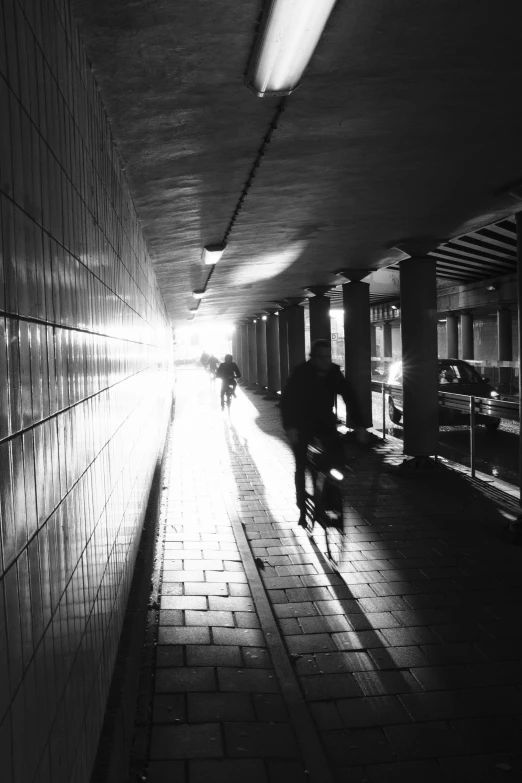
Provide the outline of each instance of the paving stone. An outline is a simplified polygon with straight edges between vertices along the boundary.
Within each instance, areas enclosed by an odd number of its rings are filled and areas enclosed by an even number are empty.
[[[380,646],[386,647],[391,643],[386,639],[381,631],[377,630],[373,631],[365,631],[336,633],[332,635],[332,639],[340,650],[366,650],[370,648],[374,648]]]
[[[330,701],[317,701],[310,703],[309,708],[315,723],[319,730],[329,730],[342,729],[346,727],[335,703]]]
[[[483,752],[492,753],[522,747],[522,727],[510,716],[496,716],[494,717],[464,718],[451,720],[450,726],[462,740],[467,750],[473,753]]]
[[[155,685],[155,689],[156,693],[172,693],[202,691],[211,691],[215,689],[216,683],[213,668],[198,668],[180,667],[178,668],[162,668],[156,672]]]
[[[347,614],[346,619],[351,630],[365,630],[401,627],[401,623],[395,618],[391,612],[373,612],[366,614],[359,613],[357,614]]]
[[[251,612],[234,612],[234,617],[237,628],[248,628],[259,629],[261,626],[257,615]]]
[[[505,753],[460,757],[449,759],[442,759],[440,763],[447,776],[447,780],[457,783],[520,783],[521,775],[521,770],[517,769],[511,756]]]
[[[182,611],[178,609],[174,610],[161,610],[159,613],[159,626],[180,626],[184,624],[184,619]]]
[[[274,761],[268,760],[267,765],[270,783],[309,783],[310,779],[310,775],[305,769],[303,762],[285,761]]]
[[[244,665],[249,668],[258,668],[265,669],[273,667],[269,652],[267,648],[249,647],[242,647],[241,651],[243,658]]]
[[[165,723],[184,722],[186,718],[185,699],[185,695],[173,694],[155,694],[153,702],[153,723]]]
[[[183,584],[179,583],[170,583],[166,582],[162,584],[162,596],[181,596],[183,593]],[[186,584],[185,587],[186,590]]]
[[[192,595],[225,596],[229,595],[229,590],[227,584],[219,584],[215,583],[211,584],[207,582],[201,582],[199,583],[185,583],[184,590],[186,595]]]
[[[280,619],[278,624],[283,635],[298,635],[304,632],[302,629],[297,618],[289,618],[285,619]]]
[[[364,769],[366,783],[420,783],[444,783],[447,779],[444,770],[441,766],[438,761],[422,761],[420,762],[398,762],[391,764],[383,764],[367,766]]]
[[[185,763],[182,761],[150,761],[148,765],[147,774],[147,783],[175,783],[187,783],[187,779],[185,775]]]
[[[189,627],[160,627],[158,634],[158,643],[161,644],[210,644],[210,634],[208,628]]]
[[[454,643],[421,645],[421,649],[426,655],[431,663],[438,664],[467,663],[473,661],[482,661],[486,658],[482,651],[483,644],[479,643],[476,645],[464,642],[465,643]],[[517,652],[520,653],[520,648],[517,644]]]
[[[159,725],[152,727],[150,759],[173,759],[218,758],[223,756],[223,749],[220,726],[216,723],[210,724],[182,724],[174,726]]]
[[[318,700],[360,696],[362,692],[353,674],[345,672],[338,674],[322,674],[314,676],[303,677],[301,681],[304,689],[307,700]]]
[[[216,670],[218,674],[219,690],[226,692],[279,693],[279,685],[274,671],[270,669],[229,669],[220,667]]]
[[[242,721],[255,720],[254,708],[248,695],[243,693],[188,693],[188,722],[221,722],[235,720]]]
[[[417,666],[429,666],[430,662],[428,658],[420,648],[415,646],[409,646],[407,647],[392,647],[371,649],[367,651],[375,663],[377,668],[382,669],[387,669],[408,668]]]
[[[289,724],[281,723],[274,724],[239,722],[224,723],[224,732],[227,755],[231,757],[290,758],[298,757],[299,753],[293,732]]]
[[[296,617],[313,616],[317,616],[317,610],[313,603],[309,602],[295,602],[291,603],[279,603],[274,606],[274,612],[278,618],[285,618]]]
[[[246,597],[230,597],[210,596],[208,600],[209,602],[209,609],[213,611],[228,611],[255,612],[255,605],[253,599]]]
[[[164,570],[163,575],[163,583],[169,582],[182,583],[188,582],[191,583],[195,583],[204,581],[204,575],[203,570]]]
[[[240,648],[228,645],[221,646],[214,644],[209,646],[199,645],[194,646],[188,645],[186,648],[187,666],[230,666],[234,667],[241,666],[242,658]]]
[[[285,637],[289,652],[293,654],[316,653],[337,649],[331,637],[327,634],[306,634]]]
[[[397,696],[372,696],[359,698],[341,699],[337,700],[337,706],[346,726],[355,728],[360,727],[385,726],[396,724],[402,724],[411,722],[410,716]]]
[[[366,671],[364,672],[356,672],[353,676],[364,694],[368,696],[379,695],[387,695],[420,691],[423,689],[418,682],[409,672],[403,671]]]
[[[224,760],[200,761],[189,761],[189,768],[190,783],[246,783],[271,783],[267,775],[263,761],[259,759],[228,759]],[[176,783],[166,777],[161,783]]]
[[[337,652],[315,654],[314,658],[316,665],[321,671],[329,673],[344,671],[348,672],[373,670],[377,667],[367,653],[361,652],[345,652],[335,651]]]
[[[426,758],[440,758],[453,755],[462,755],[467,749],[464,743],[457,733],[451,728],[449,724],[441,721],[434,721],[415,725],[388,726],[384,730],[393,748],[401,760],[410,760]]]
[[[246,597],[251,596],[251,592],[248,584],[233,583],[228,586],[230,595],[234,597]]]
[[[343,600],[326,600],[316,601],[315,605],[316,605],[318,612],[322,615],[343,615],[349,613],[362,613],[362,609],[358,601],[354,599],[352,600],[345,599]]]
[[[187,626],[223,626],[234,627],[235,625],[233,616],[231,612],[223,611],[211,611],[213,610],[199,611],[187,610],[185,613],[185,621]]]
[[[428,628],[420,627],[383,629],[382,633],[392,646],[404,646],[426,644],[439,641],[438,637]]]
[[[383,731],[377,728],[363,728],[361,729],[346,729],[339,731],[328,731],[323,733],[323,739],[327,754],[335,764],[342,765],[346,764],[353,765],[366,764],[393,760],[394,754],[389,742]]]
[[[348,631],[351,627],[345,617],[340,615],[330,615],[322,617],[300,617],[298,622],[305,634],[336,632]]]
[[[178,646],[164,646],[158,645],[156,649],[156,663],[157,667],[174,667],[183,665],[183,648]]]
[[[161,601],[161,610],[183,610],[187,609],[196,610],[207,610],[207,599],[203,596],[181,596],[177,597],[169,596],[162,596]]]
[[[252,699],[257,719],[261,721],[272,722],[289,722],[289,717],[285,702],[282,696],[278,694],[269,694],[264,693],[260,694],[253,694]]]
[[[217,627],[213,627],[212,630],[214,643],[217,644],[241,646],[263,646],[265,643],[262,631],[255,629],[233,629]]]

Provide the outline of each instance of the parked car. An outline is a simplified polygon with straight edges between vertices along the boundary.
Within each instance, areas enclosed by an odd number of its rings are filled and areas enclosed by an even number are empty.
[[[462,395],[493,399],[499,398],[499,392],[490,384],[489,379],[481,377],[474,367],[464,360],[450,359],[438,359],[438,373],[439,391]],[[390,387],[388,398],[388,410],[390,419],[394,423],[400,423],[403,413],[402,376],[402,362],[398,361],[391,366],[388,378],[388,383]],[[439,410],[439,424],[444,425],[469,424],[469,414],[440,405]],[[476,424],[483,424],[488,430],[496,430],[500,423],[500,418],[483,414],[477,412],[476,419]]]

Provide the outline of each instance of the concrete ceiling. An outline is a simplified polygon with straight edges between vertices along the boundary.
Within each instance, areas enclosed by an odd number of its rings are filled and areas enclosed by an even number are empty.
[[[73,0],[73,7],[110,118],[167,308],[174,323],[185,323],[194,301],[190,292],[205,285],[209,270],[201,261],[202,246],[227,240],[227,250],[213,273],[196,320],[220,317],[237,321],[286,297],[301,295],[305,286],[340,283],[334,272],[341,269],[376,269],[396,263],[403,255],[389,248],[404,237],[432,237],[447,241],[509,216],[518,207],[502,189],[522,177],[522,49],[520,42],[522,7],[519,0],[439,0],[435,4],[418,0],[339,0],[301,86],[285,100],[255,98],[242,82],[263,0]]]

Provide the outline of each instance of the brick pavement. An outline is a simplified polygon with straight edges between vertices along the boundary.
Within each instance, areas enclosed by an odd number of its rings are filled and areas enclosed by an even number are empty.
[[[241,391],[229,415],[223,414],[204,377],[189,371],[180,374],[172,441],[173,446],[158,564],[156,646],[150,668],[149,708],[139,712],[135,752],[148,767],[148,782],[244,781],[270,783],[321,780],[313,770],[292,711],[274,637],[280,634],[304,699],[301,711],[310,714],[335,781],[513,781],[522,779],[521,726],[522,549],[502,539],[500,531],[503,521],[494,503],[463,478],[444,469],[432,476],[404,477],[396,467],[403,460],[394,445],[381,445],[358,460],[344,485],[347,532],[339,574],[329,565],[320,534],[312,540],[296,526],[291,456],[281,434],[277,409],[258,395]],[[280,631],[267,634],[267,616],[260,606],[241,548],[246,533]]]

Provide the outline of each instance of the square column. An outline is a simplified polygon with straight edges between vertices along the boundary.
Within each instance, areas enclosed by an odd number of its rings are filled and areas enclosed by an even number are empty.
[[[256,350],[257,372],[257,382],[260,389],[264,389],[267,385],[267,362],[266,339],[266,324],[262,315],[257,317],[256,330]]]
[[[252,321],[248,323],[248,357],[249,379],[249,385],[252,386],[257,384],[257,356],[256,333],[256,324]]]
[[[473,317],[473,313],[469,312],[462,314],[460,318],[461,326],[461,336],[462,358],[466,360],[474,360],[474,336]]]
[[[241,326],[241,362],[240,367],[243,382],[248,383],[249,381],[249,365],[248,334],[248,324],[244,323]]]
[[[279,350],[280,372],[280,384],[281,390],[284,388],[288,379],[289,372],[288,351],[288,308],[278,311],[278,320],[279,324],[278,329]]]
[[[512,312],[507,308],[498,308],[497,313],[497,357],[499,362],[511,362],[513,358],[512,337]],[[500,384],[508,383],[511,376],[511,369],[508,367],[498,367],[498,379]]]
[[[318,339],[326,339],[331,346],[330,298],[325,295],[329,291],[330,287],[315,286],[307,288],[315,295],[309,301],[310,335],[310,340],[312,344]]]
[[[362,426],[367,428],[372,426],[371,354],[370,313],[369,284],[357,281],[343,284],[344,333],[345,345],[345,375],[348,382],[352,386],[355,399],[357,403]]]
[[[305,322],[304,309],[298,304],[293,304],[287,309],[288,339],[288,358],[289,372],[291,373],[295,367],[305,361]]]
[[[404,453],[416,457],[426,457],[438,454],[438,374],[436,259],[427,257],[413,257],[400,262],[402,356],[403,376],[403,409]]]
[[[458,359],[459,354],[458,347],[458,316],[455,314],[448,314],[446,321],[447,358],[452,359]]]
[[[277,398],[277,391],[281,390],[280,369],[279,340],[279,317],[275,312],[268,315],[266,323],[266,348],[267,370],[267,396]]]

